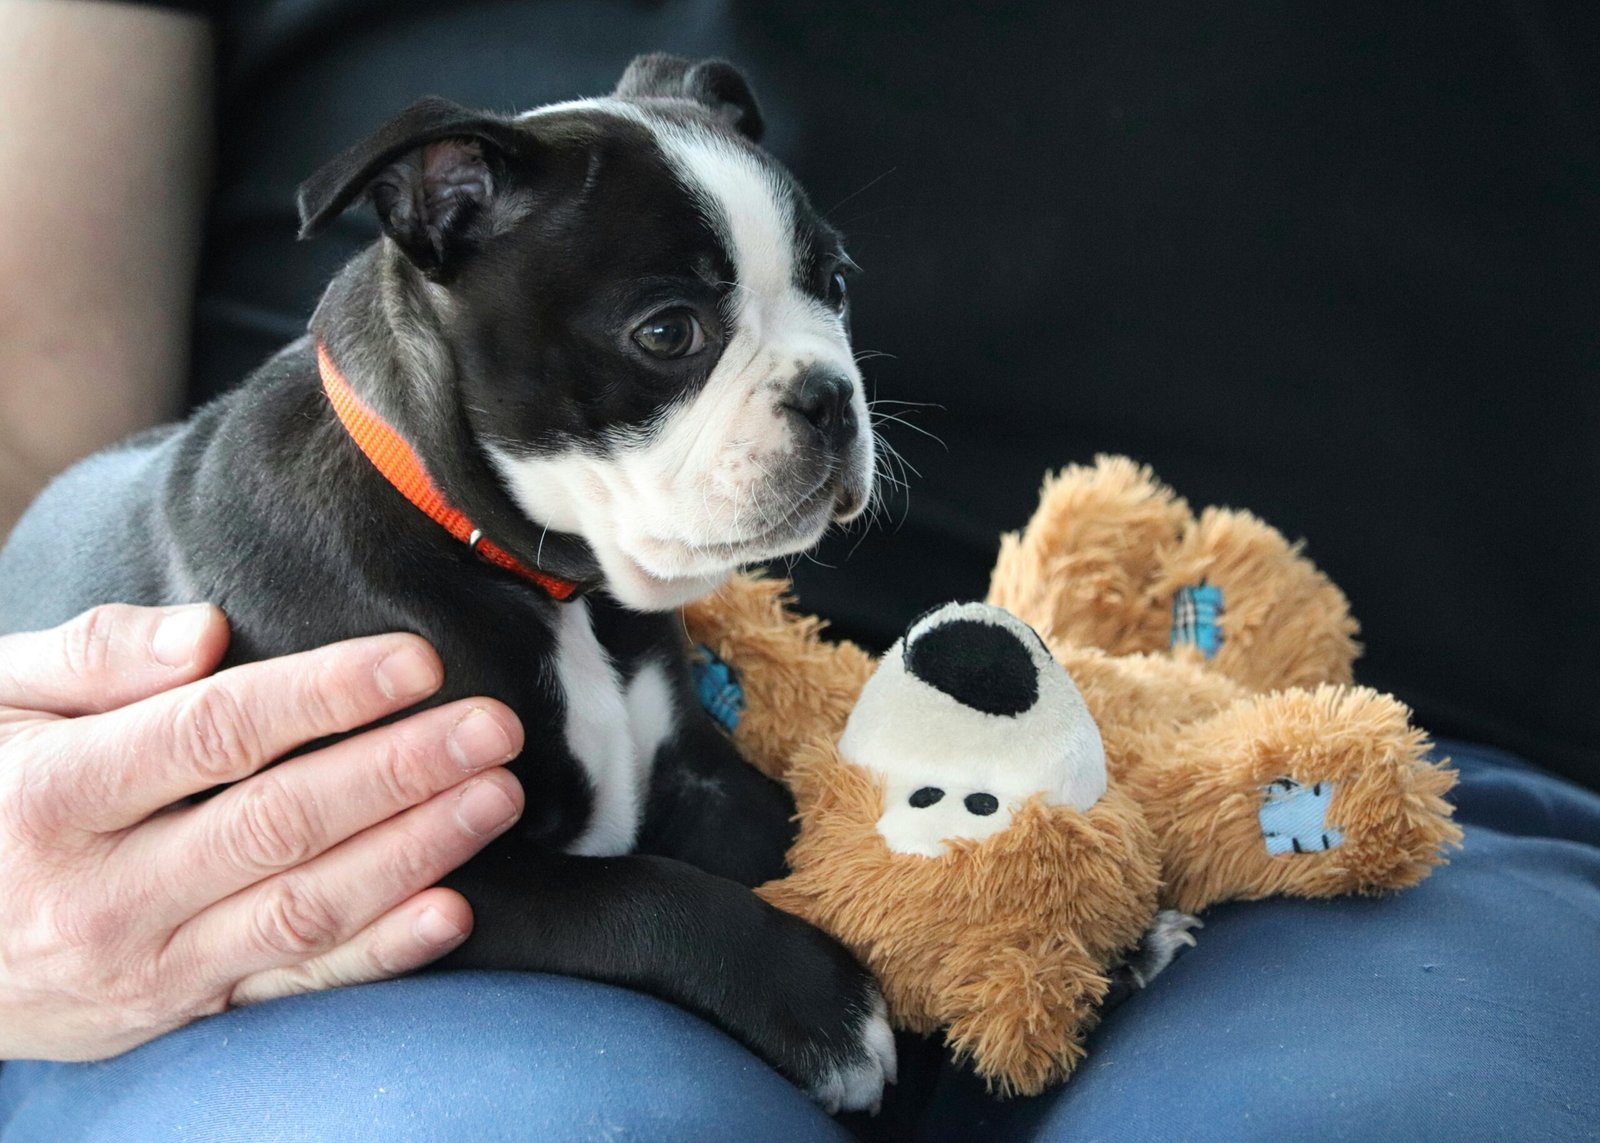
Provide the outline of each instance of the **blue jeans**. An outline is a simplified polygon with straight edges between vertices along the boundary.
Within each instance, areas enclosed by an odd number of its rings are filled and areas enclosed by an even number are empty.
[[[1600,1140],[1600,798],[1491,751],[1449,743],[1463,776],[1457,796],[1466,847],[1418,889],[1387,898],[1245,903],[1212,909],[1198,947],[1113,1014],[1091,1040],[1089,1059],[1066,1086],[1034,1099],[996,1103],[970,1074],[943,1063],[937,1043],[902,1038],[902,1077],[879,1117],[831,1120],[731,1040],[684,1012],[639,994],[578,980],[513,974],[438,974],[274,1002],[206,1019],[107,1062],[76,1065],[9,1062],[0,1071],[0,1137],[6,1142],[78,1140],[626,1140],[760,1143],[864,1137],[931,1140],[1407,1140]]]

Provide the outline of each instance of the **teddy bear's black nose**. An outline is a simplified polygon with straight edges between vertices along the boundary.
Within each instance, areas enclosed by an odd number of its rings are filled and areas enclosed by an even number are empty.
[[[969,707],[990,714],[1014,716],[1031,708],[1038,699],[1038,672],[1031,655],[1015,634],[1003,627],[971,619],[954,619],[930,628],[906,645],[904,652],[905,667],[913,675]]]

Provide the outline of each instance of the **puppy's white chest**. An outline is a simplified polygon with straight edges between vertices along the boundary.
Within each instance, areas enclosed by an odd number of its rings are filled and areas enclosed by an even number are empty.
[[[560,606],[556,629],[556,672],[565,703],[564,735],[569,749],[588,773],[594,797],[591,817],[585,831],[568,848],[569,852],[586,855],[615,855],[632,849],[641,823],[653,760],[660,746],[671,736],[676,722],[667,675],[661,664],[647,663],[625,681],[594,634],[587,601],[577,600]]]

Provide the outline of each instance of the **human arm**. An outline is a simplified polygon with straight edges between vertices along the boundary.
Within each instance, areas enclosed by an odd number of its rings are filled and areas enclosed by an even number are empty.
[[[179,413],[186,380],[191,302],[211,142],[211,41],[209,27],[201,17],[163,9],[79,0],[0,0],[0,185],[6,186],[8,225],[0,236],[0,538],[47,479],[74,459],[138,429]]]

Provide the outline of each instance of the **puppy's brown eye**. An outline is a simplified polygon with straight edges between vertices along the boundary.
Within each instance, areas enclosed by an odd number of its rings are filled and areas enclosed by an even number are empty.
[[[703,328],[694,314],[687,310],[670,310],[652,317],[634,331],[633,340],[646,352],[661,359],[675,359],[690,356],[699,352],[705,347],[706,337]]]
[[[829,305],[837,312],[842,312],[848,302],[848,287],[843,271],[835,271],[829,281],[826,296]]]

